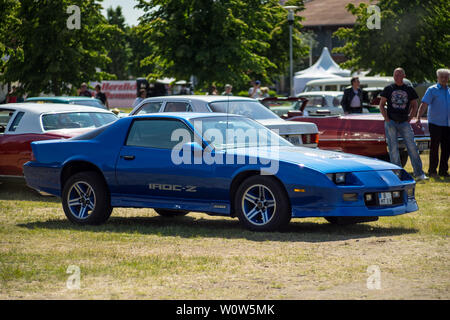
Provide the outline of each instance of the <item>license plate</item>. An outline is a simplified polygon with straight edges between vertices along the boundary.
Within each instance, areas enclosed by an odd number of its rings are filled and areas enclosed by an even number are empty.
[[[393,201],[392,200],[392,193],[390,192],[382,192],[378,194],[379,204],[382,205],[392,205]]]
[[[418,142],[417,144],[419,151],[424,151],[429,149],[429,142],[427,141],[420,141],[422,142]]]

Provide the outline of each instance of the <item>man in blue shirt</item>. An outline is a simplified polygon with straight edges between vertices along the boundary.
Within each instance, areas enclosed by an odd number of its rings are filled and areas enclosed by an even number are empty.
[[[439,69],[437,72],[437,77],[438,83],[428,88],[422,100],[419,110],[417,123],[420,123],[420,118],[427,107],[428,107],[428,118],[429,130],[431,139],[430,152],[429,169],[428,173],[432,176],[436,176],[438,164],[439,164],[439,175],[445,177],[449,177],[448,170],[448,164],[450,152],[450,88],[448,87],[449,73],[449,69]],[[440,164],[439,162],[439,145],[441,148]]]

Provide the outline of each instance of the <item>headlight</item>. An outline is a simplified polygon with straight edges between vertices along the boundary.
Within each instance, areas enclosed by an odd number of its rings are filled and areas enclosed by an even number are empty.
[[[392,170],[395,175],[401,180],[402,180],[402,170]]]
[[[395,169],[391,171],[402,181],[411,180],[415,180],[403,169]]]
[[[327,177],[336,184],[345,184],[346,182],[346,173],[329,173],[331,174],[327,174]]]

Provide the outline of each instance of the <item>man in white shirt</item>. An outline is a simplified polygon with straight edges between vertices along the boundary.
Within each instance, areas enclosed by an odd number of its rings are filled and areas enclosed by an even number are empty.
[[[261,82],[258,80],[257,79],[254,83],[253,87],[250,88],[248,92],[249,93],[249,97],[252,98],[257,99],[262,98],[262,93],[260,88]]]

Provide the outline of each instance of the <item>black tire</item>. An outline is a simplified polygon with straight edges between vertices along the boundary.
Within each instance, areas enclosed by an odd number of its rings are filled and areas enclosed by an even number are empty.
[[[176,210],[164,209],[154,209],[160,216],[167,217],[176,217],[188,215],[189,211]]]
[[[325,218],[329,223],[337,225],[351,225],[359,223],[375,221],[379,220],[378,219],[378,217],[325,217]]]
[[[235,211],[242,225],[248,229],[254,231],[273,231],[278,230],[284,227],[289,223],[292,216],[292,212],[289,199],[283,186],[275,178],[267,176],[252,176],[244,181],[239,187],[235,194],[234,201]],[[258,200],[248,198],[253,196],[254,190],[259,196],[255,196]],[[262,192],[258,190],[263,190]]]
[[[107,221],[111,214],[112,210],[108,188],[102,176],[98,173],[94,171],[87,171],[74,174],[65,183],[62,194],[62,205],[67,218],[74,223],[82,225],[98,225]],[[69,207],[69,200],[71,200],[71,207]],[[78,195],[81,200],[77,200]],[[86,196],[88,192],[90,196]],[[89,186],[91,189],[89,193]]]

